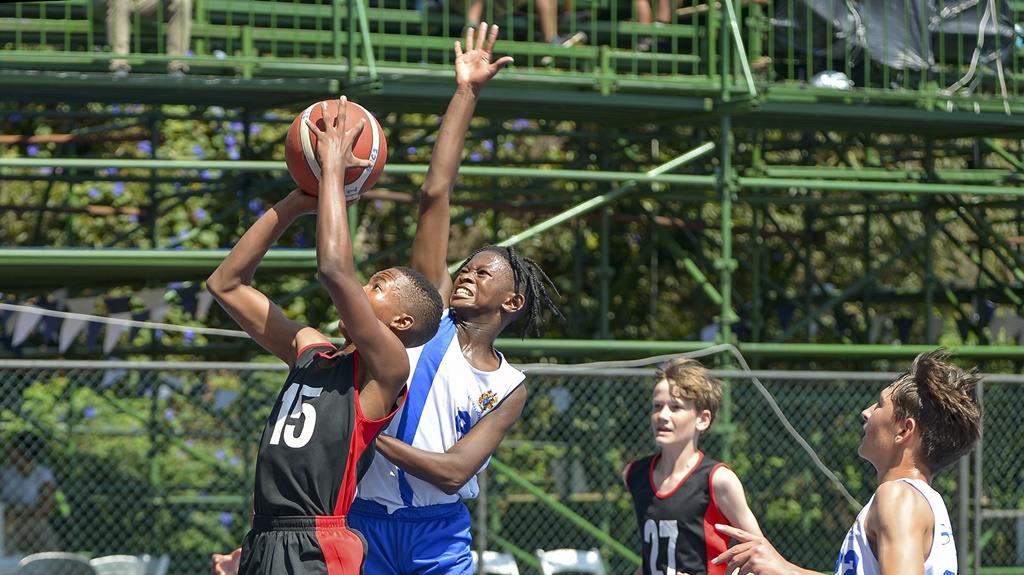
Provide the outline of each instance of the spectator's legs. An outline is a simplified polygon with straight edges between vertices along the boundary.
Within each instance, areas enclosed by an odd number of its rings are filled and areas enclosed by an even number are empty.
[[[132,7],[133,0],[107,0],[107,13],[106,22],[108,43],[113,54],[129,54],[129,48]],[[112,72],[124,74],[130,71],[130,66],[126,59],[115,58],[110,61],[109,68]]]
[[[657,4],[657,22],[667,24],[672,22],[672,14],[675,4],[675,0],[658,0]]]
[[[635,0],[636,16],[637,22],[645,24],[654,24],[657,26],[667,25],[671,23],[676,0],[654,0],[658,3],[656,9],[657,15],[657,21],[654,20],[654,10],[651,4],[651,0]],[[645,35],[638,38],[636,48],[637,52],[650,52],[655,48],[654,43],[654,39],[650,35]],[[662,48],[668,48],[664,45],[666,38],[661,36],[658,40],[658,45]]]
[[[636,20],[639,23],[653,23],[653,15],[651,3],[651,0],[635,0]]]
[[[482,20],[484,8],[484,0],[470,0],[466,10],[466,27],[476,29]]]
[[[173,56],[185,54],[190,47],[192,10],[192,0],[169,0],[166,6],[168,23],[165,40],[167,54]],[[188,64],[183,60],[174,60],[168,63],[168,71],[172,73],[179,72],[188,72]]]
[[[555,38],[557,30],[557,0],[535,0],[535,5],[536,15],[538,22],[544,41],[550,43]]]

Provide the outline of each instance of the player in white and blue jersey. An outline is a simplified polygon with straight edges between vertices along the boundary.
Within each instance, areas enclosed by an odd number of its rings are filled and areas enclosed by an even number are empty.
[[[861,511],[843,544],[835,565],[835,575],[879,575],[884,574],[953,575],[957,573],[956,549],[946,508],[941,496],[931,486],[933,476],[972,450],[980,437],[982,412],[977,393],[978,375],[946,362],[942,351],[920,354],[908,370],[882,391],[876,403],[862,412],[865,434],[857,453],[876,467],[879,484],[869,503]],[[767,540],[729,526],[715,526],[720,532],[743,542],[714,559],[715,564],[727,564],[727,573],[770,575],[785,573],[811,574],[816,572],[799,568],[785,560]]]
[[[549,280],[531,259],[521,257],[510,247],[487,246],[468,257],[452,280],[447,268],[450,215],[449,197],[455,183],[468,128],[482,87],[512,58],[505,57],[489,62],[498,29],[482,23],[478,31],[467,33],[466,47],[477,46],[478,51],[468,58],[456,47],[456,90],[443,121],[421,195],[420,212],[410,266],[431,280],[450,305],[437,335],[409,359],[414,366],[408,400],[378,440],[376,458],[358,488],[356,502],[349,514],[350,525],[365,535],[369,549],[365,572],[377,575],[413,573],[421,574],[472,574],[470,516],[462,500],[478,496],[477,475],[521,413],[527,399],[522,373],[510,366],[492,344],[501,332],[520,317],[525,319],[524,334],[535,329],[545,305],[558,314],[544,287]]]
[[[453,280],[447,269],[450,211],[449,197],[456,180],[467,131],[482,87],[513,59],[506,57],[491,61],[499,27],[482,23],[477,30],[466,34],[464,53],[459,42],[455,44],[457,89],[443,120],[421,194],[419,219],[409,266],[427,277],[448,304],[437,333],[424,347],[407,350],[412,368],[407,399],[386,430],[377,438],[377,455],[358,486],[356,503],[347,514],[347,526],[360,532],[368,543],[365,573],[469,574],[473,572],[469,512],[462,500],[478,496],[476,477],[522,412],[527,396],[522,373],[509,365],[492,344],[505,327],[523,318],[523,334],[536,330],[545,306],[560,316],[545,288],[551,282],[534,262],[517,254],[511,247],[487,246],[466,258]],[[213,556],[213,575],[232,575],[237,562],[237,553]]]

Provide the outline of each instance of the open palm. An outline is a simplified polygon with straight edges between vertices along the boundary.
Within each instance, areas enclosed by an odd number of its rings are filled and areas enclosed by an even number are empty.
[[[486,82],[496,75],[499,70],[514,60],[511,56],[504,56],[492,62],[494,45],[497,39],[499,29],[497,25],[489,26],[485,23],[481,23],[478,29],[468,28],[465,39],[465,51],[461,42],[455,41],[455,61],[456,79],[459,86],[471,87],[475,91],[479,91]]]

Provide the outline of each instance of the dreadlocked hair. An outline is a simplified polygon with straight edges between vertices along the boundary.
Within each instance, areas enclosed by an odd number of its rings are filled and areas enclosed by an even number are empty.
[[[559,318],[563,317],[557,306],[548,294],[545,284],[551,287],[555,295],[559,295],[558,291],[551,280],[535,261],[530,258],[518,255],[511,246],[488,245],[481,248],[469,255],[462,263],[460,267],[465,267],[477,255],[483,252],[490,252],[500,255],[508,262],[513,273],[513,291],[524,296],[525,301],[524,309],[526,320],[522,334],[524,338],[532,330],[536,336],[540,335],[539,323],[543,321],[542,311],[544,306]]]

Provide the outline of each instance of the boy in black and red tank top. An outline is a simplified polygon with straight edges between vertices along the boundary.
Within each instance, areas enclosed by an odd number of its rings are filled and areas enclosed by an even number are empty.
[[[322,170],[318,197],[296,189],[267,212],[245,233],[206,284],[221,305],[257,343],[292,367],[262,434],[256,466],[253,528],[246,537],[240,555],[235,557],[242,575],[297,573],[316,575],[353,575],[361,573],[366,548],[360,535],[347,527],[345,517],[354,498],[356,482],[372,458],[372,443],[404,399],[410,368],[406,348],[422,345],[436,333],[443,306],[436,287],[412,269],[397,267],[377,272],[364,287],[356,278],[344,187],[345,169],[367,167],[371,162],[353,157],[353,144],[363,124],[346,131],[346,100],[342,100],[323,107],[324,129],[306,121],[318,138],[317,154]],[[346,344],[340,350],[321,332],[286,318],[275,304],[250,285],[258,264],[287,227],[302,214],[317,212],[317,272],[339,313]]]
[[[740,526],[747,531],[761,533],[757,521],[749,509],[741,483],[733,471],[723,464],[705,456],[697,447],[698,439],[710,426],[722,402],[721,382],[713,378],[701,364],[689,358],[677,358],[662,365],[656,373],[650,417],[656,444],[661,448],[658,453],[630,462],[623,473],[623,479],[632,496],[642,542],[642,565],[635,575],[653,575],[659,573],[686,573],[690,575],[717,575],[725,573],[724,566],[711,565],[711,561],[728,547],[728,540],[714,530],[715,523]]]

